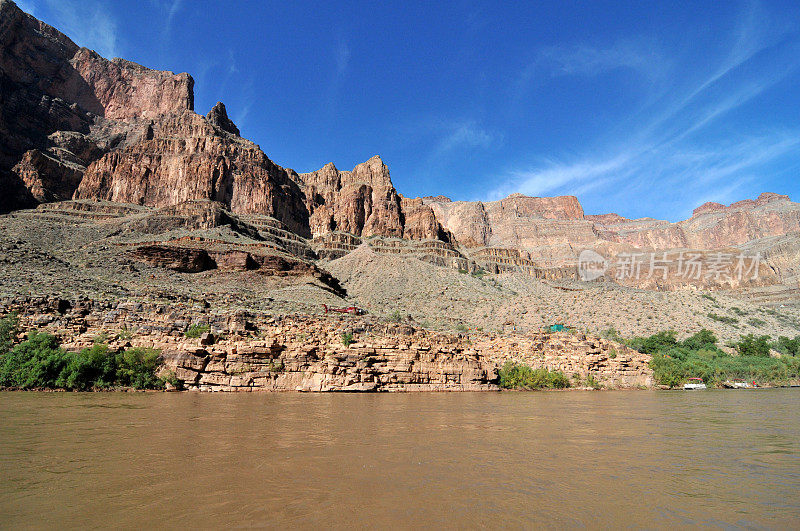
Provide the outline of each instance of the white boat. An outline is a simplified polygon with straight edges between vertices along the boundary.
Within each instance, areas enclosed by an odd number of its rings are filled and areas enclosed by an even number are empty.
[[[707,387],[701,378],[689,378],[687,383],[684,384],[684,390],[691,390],[706,389]]]
[[[733,383],[733,387],[736,388],[751,388],[754,386],[749,383],[745,381],[741,380],[734,380]]]

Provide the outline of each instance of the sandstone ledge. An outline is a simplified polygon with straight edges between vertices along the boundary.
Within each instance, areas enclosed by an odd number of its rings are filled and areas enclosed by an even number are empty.
[[[606,388],[653,388],[654,382],[648,365],[649,357],[604,339],[572,333],[495,334],[452,335],[428,330],[410,324],[390,323],[371,317],[307,315],[277,316],[239,311],[215,312],[208,308],[135,302],[108,303],[82,299],[75,301],[21,298],[0,303],[0,315],[18,310],[24,329],[40,329],[60,336],[64,349],[76,351],[89,346],[100,336],[114,350],[135,347],[157,348],[162,352],[164,371],[172,371],[183,389],[206,391],[397,392],[422,391],[499,391],[498,370],[508,361],[560,371],[576,381],[585,381],[589,373]],[[198,338],[189,340],[184,333],[191,324],[203,324],[211,331]]]

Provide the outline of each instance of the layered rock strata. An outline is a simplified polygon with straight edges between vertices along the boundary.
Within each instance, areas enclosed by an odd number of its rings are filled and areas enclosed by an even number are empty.
[[[240,311],[221,315],[206,308],[191,309],[136,301],[115,303],[87,300],[33,299],[0,300],[0,316],[18,310],[24,328],[39,328],[60,336],[67,350],[78,350],[91,346],[98,337],[109,338],[111,351],[135,346],[160,349],[165,371],[171,371],[185,389],[212,391],[474,391],[498,390],[498,370],[507,360],[564,372],[577,384],[591,375],[609,388],[633,388],[653,385],[652,374],[647,367],[648,357],[608,341],[571,333],[538,333],[527,335],[472,334],[468,337],[437,333],[406,324],[387,323],[370,317],[355,318],[343,316],[297,316],[277,317]],[[205,324],[210,331],[198,339],[186,339],[183,334],[191,324]],[[352,344],[341,340],[345,333],[353,336]]]

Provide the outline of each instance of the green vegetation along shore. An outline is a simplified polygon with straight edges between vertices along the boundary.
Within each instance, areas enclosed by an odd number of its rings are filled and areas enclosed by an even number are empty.
[[[800,335],[793,340],[782,336],[774,343],[769,336],[745,335],[737,342],[728,345],[736,354],[728,353],[718,346],[718,338],[710,331],[704,329],[682,341],[678,340],[674,331],[663,331],[648,337],[636,337],[622,341],[635,350],[652,356],[650,363],[656,382],[661,385],[672,387],[682,385],[690,377],[702,378],[707,385],[721,387],[723,383],[735,380],[743,380],[764,385],[785,385],[800,378]],[[779,352],[779,357],[772,357],[772,351]],[[605,334],[612,336],[616,333],[611,330]]]
[[[67,352],[61,348],[58,339],[52,335],[34,331],[29,334],[27,339],[15,345],[14,340],[18,331],[18,319],[14,314],[0,320],[0,388],[19,389],[103,390],[116,388],[151,389],[164,389],[167,383],[174,383],[174,375],[157,376],[160,365],[158,350],[142,348],[131,348],[121,352],[110,352],[107,344],[100,342],[79,352]]]

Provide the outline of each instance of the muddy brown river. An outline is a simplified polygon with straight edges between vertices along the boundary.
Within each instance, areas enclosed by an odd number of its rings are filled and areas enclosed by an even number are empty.
[[[681,392],[585,392],[406,394],[336,394],[0,393],[0,528],[288,527],[325,528],[632,527],[661,528],[680,526],[795,528],[800,527],[800,389]]]

